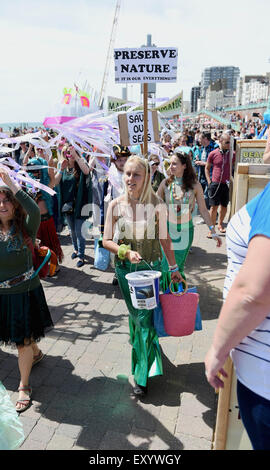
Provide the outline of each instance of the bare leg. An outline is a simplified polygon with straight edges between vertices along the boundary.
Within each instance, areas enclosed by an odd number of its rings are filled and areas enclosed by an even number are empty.
[[[39,354],[40,350],[40,349],[37,345],[37,343],[33,342],[32,344],[31,342],[31,346],[33,351],[33,356],[37,356]]]
[[[227,212],[227,207],[225,207],[221,205],[220,206],[219,217],[218,224],[218,228],[221,232],[225,230],[222,225]]]
[[[216,219],[217,215],[218,206],[211,206],[210,209],[210,213],[211,223],[215,228],[216,223]],[[210,231],[207,236],[210,237],[212,237],[211,231]]]
[[[31,371],[33,360],[33,350],[32,345],[27,345],[29,346],[19,346],[18,349],[18,362],[20,373],[21,378],[20,383],[20,387],[27,387],[29,384],[29,378]],[[29,395],[23,391],[19,391],[19,399],[29,399]],[[23,407],[23,405],[18,403],[17,405],[17,409]]]

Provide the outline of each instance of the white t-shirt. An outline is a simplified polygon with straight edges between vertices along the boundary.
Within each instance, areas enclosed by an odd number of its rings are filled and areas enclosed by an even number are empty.
[[[111,192],[112,190],[112,199],[115,199],[123,194],[124,192],[123,172],[120,172],[114,164],[111,164],[108,175],[109,181],[112,187]]]
[[[227,246],[228,264],[223,293],[224,301],[232,284],[246,257],[249,241],[256,235],[264,235],[270,238],[270,182],[263,192],[258,195],[237,212],[232,218],[227,228],[226,239]],[[270,400],[270,311],[264,321],[246,337],[231,351],[231,355],[235,368],[237,377],[240,382],[255,393]]]

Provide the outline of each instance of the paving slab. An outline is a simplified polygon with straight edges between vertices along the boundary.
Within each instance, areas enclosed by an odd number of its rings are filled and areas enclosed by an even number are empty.
[[[20,418],[25,429],[25,440],[20,450],[194,450],[211,450],[216,414],[217,396],[205,379],[204,358],[210,344],[222,302],[222,291],[227,262],[225,240],[221,248],[217,248],[215,241],[205,238],[209,228],[205,225],[195,225],[195,233],[192,251],[187,257],[186,272],[188,284],[196,286],[200,295],[200,307],[202,316],[203,330],[183,338],[160,338],[163,360],[164,376],[149,379],[149,394],[142,400],[137,400],[132,395],[133,378],[131,374],[131,347],[129,343],[128,314],[118,286],[111,285],[114,273],[111,268],[104,273],[93,268],[93,241],[87,241],[86,251],[88,263],[82,268],[76,268],[76,260],[71,260],[72,249],[67,229],[60,236],[65,258],[58,276],[42,281],[47,300],[55,325],[41,341],[40,346],[45,354],[44,359],[32,370],[33,404]],[[19,377],[16,350],[3,346],[0,352],[0,377],[15,404]]]

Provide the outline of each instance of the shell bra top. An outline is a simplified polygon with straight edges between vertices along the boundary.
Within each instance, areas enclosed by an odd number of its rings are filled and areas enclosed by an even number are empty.
[[[165,200],[166,204],[169,210],[169,216],[177,215],[177,219],[181,217],[181,223],[188,222],[191,218],[191,213],[193,212],[195,205],[195,197],[194,190],[190,189],[188,191],[184,191],[182,187],[181,181],[176,181],[167,186],[166,184],[164,188]]]
[[[162,259],[162,255],[159,237],[159,227],[157,215],[153,210],[151,214],[145,210],[145,206],[141,203],[137,213],[138,215],[137,220],[133,221],[133,214],[132,207],[127,203],[121,200],[116,207],[116,222],[114,240],[118,242],[119,246],[121,243],[130,244],[132,250],[138,252],[144,260],[145,260],[149,263]]]

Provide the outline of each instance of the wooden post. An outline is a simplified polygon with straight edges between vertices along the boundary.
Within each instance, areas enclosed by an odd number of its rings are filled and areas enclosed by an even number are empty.
[[[232,215],[232,209],[233,191],[233,184],[232,167],[234,148],[234,139],[232,135],[230,138],[230,149],[229,153],[230,169],[229,189],[229,194],[230,208],[228,216],[228,220],[230,220]]]
[[[144,83],[143,88],[143,97],[144,117],[144,157],[147,158],[148,150],[148,84],[146,83]]]
[[[228,376],[224,381],[224,388],[219,390],[219,397],[217,415],[214,444],[214,450],[225,450],[226,444],[228,425],[230,396],[231,392],[231,384],[232,378],[233,366],[230,356],[226,362],[223,368],[227,372]]]

